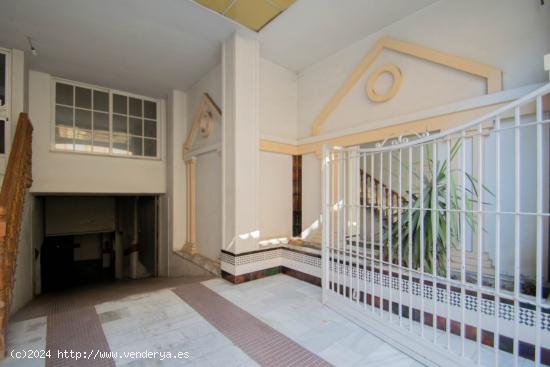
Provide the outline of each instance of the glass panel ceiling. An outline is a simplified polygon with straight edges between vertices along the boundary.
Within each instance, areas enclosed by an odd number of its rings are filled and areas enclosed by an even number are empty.
[[[293,4],[296,0],[195,0],[196,2],[241,24],[257,32],[261,30],[266,25]]]

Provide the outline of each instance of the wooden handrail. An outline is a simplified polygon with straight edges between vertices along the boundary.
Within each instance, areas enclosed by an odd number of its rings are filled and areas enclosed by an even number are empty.
[[[18,249],[19,235],[21,228],[25,196],[32,183],[32,171],[31,167],[32,151],[32,134],[33,128],[26,113],[21,113],[18,120],[17,126],[4,176],[0,193],[0,357],[4,357],[6,348],[5,336],[15,277],[17,255]]]
[[[381,205],[380,190],[381,185],[383,190],[384,195],[383,197],[385,205],[388,205],[390,195],[390,191],[386,184],[382,184],[377,178],[373,177],[367,172],[366,174],[367,184],[366,182],[367,192],[364,196],[363,187],[363,171],[364,170],[360,169],[360,192],[361,202],[364,203],[363,199],[367,198],[366,205]],[[392,207],[398,206],[399,198],[399,193],[392,189],[391,191],[392,203]],[[375,197],[372,199],[371,194],[370,183],[372,178],[374,182],[375,192]],[[404,195],[401,195],[401,203],[405,204],[409,202]]]

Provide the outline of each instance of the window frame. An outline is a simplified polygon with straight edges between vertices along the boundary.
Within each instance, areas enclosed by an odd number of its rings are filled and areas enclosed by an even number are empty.
[[[0,105],[0,120],[4,120],[4,153],[0,152],[0,157],[4,157],[8,155],[10,150],[11,136],[11,68],[11,50],[0,47],[0,53],[5,56],[5,100],[3,101],[4,105]]]
[[[128,92],[62,78],[52,77],[51,83],[50,120],[50,152],[57,153],[79,154],[83,155],[148,160],[162,160],[162,130],[161,126],[163,122],[162,113],[162,100]],[[70,85],[74,88],[79,87],[91,90],[92,96],[92,104],[90,109],[77,107],[80,109],[86,110],[91,112],[93,121],[94,108],[93,103],[93,92],[98,91],[108,93],[108,111],[107,111],[109,127],[109,152],[87,151],[61,149],[56,147],[56,108],[57,104],[56,97],[56,87],[57,83]],[[156,145],[156,156],[136,155],[113,153],[113,98],[114,94],[124,96],[127,98],[134,98],[155,103],[156,107],[156,135],[155,139]],[[73,106],[58,104],[61,106],[71,107],[73,110],[73,127],[75,123],[74,119],[77,108],[75,104],[76,92],[73,88]],[[92,133],[92,148],[93,150],[94,125],[92,122],[91,135]],[[128,129],[127,135],[129,140],[132,136]],[[142,154],[144,153],[142,146]]]

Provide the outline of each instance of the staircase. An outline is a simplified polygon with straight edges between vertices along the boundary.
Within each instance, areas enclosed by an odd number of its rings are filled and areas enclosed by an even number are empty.
[[[399,195],[396,191],[391,190],[377,179],[372,177],[368,172],[364,175],[361,168],[360,173],[361,182],[360,185],[360,201],[361,205],[373,206],[388,205],[390,198],[393,206],[398,206],[399,200]],[[477,274],[478,269],[477,256],[477,252],[473,251],[465,251],[465,271],[471,276]],[[494,278],[495,270],[492,260],[487,252],[483,252],[482,261],[482,271],[485,280],[486,277]],[[454,273],[460,273],[461,269],[461,249],[451,248],[451,268]],[[321,225],[317,230],[309,234],[307,238],[302,238],[303,241],[320,247],[322,243],[322,236],[323,230]],[[374,246],[375,258],[379,258],[378,233],[376,230],[375,235],[376,240]],[[401,195],[401,205],[404,206],[408,203],[407,198]],[[366,246],[367,252],[367,256],[369,256],[370,250],[369,234],[367,239],[368,245]],[[366,197],[363,191],[364,184],[362,180],[366,177]],[[387,219],[389,209],[384,209],[384,215]],[[353,247],[352,241],[348,240],[348,246]],[[371,182],[375,182],[372,191],[370,188]],[[397,210],[393,209],[395,218],[397,215]],[[367,218],[367,223],[370,223],[370,218]],[[375,224],[375,230],[379,227]],[[375,216],[378,210],[375,209]]]
[[[478,268],[477,257],[477,252],[473,251],[465,251],[465,269],[467,273],[477,273]],[[495,270],[493,262],[489,256],[488,252],[482,252],[482,274],[485,276],[489,276],[494,277],[495,273]],[[451,248],[451,269],[456,270],[461,270],[461,249]]]
[[[26,113],[20,113],[15,135],[13,140],[8,162],[2,184],[0,195],[0,359],[5,355],[6,349],[5,336],[14,284],[18,249],[19,235],[21,228],[25,197],[32,182],[31,162],[32,156],[32,134],[33,128]]]

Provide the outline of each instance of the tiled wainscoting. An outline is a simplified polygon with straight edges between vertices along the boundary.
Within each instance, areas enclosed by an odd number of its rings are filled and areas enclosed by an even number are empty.
[[[226,251],[222,251],[221,258],[221,274],[224,279],[236,284],[280,273],[283,273],[321,287],[321,255],[320,250],[304,247],[289,245],[282,245],[284,246],[273,247],[245,253],[235,254]]]
[[[370,309],[374,302],[374,309],[382,309],[388,313],[400,315],[398,299],[402,302],[401,316],[406,320],[410,319],[428,326],[433,326],[434,314],[437,319],[437,329],[442,333],[446,332],[448,320],[451,335],[460,335],[463,331],[467,340],[476,342],[478,331],[476,325],[480,318],[483,326],[479,333],[482,345],[492,347],[496,345],[494,325],[497,317],[499,322],[499,349],[513,354],[513,337],[516,332],[519,338],[518,355],[528,360],[534,360],[534,347],[537,323],[537,314],[533,305],[519,302],[516,306],[512,298],[499,297],[498,303],[489,291],[478,296],[477,292],[453,286],[448,288],[439,282],[435,285],[431,280],[425,278],[423,283],[415,276],[411,282],[407,276],[386,269],[382,270],[377,266],[357,264],[354,259],[352,263],[331,258],[329,268],[330,274],[329,295],[340,295],[356,304],[362,309],[368,305]],[[540,314],[541,341],[543,346],[550,344],[550,309],[543,307]],[[541,353],[541,362],[550,365],[550,349],[543,347]],[[431,302],[435,298],[438,309],[434,311]],[[516,331],[514,325],[515,317],[520,321]],[[425,314],[421,318],[422,308]],[[463,323],[464,330],[460,331]]]

